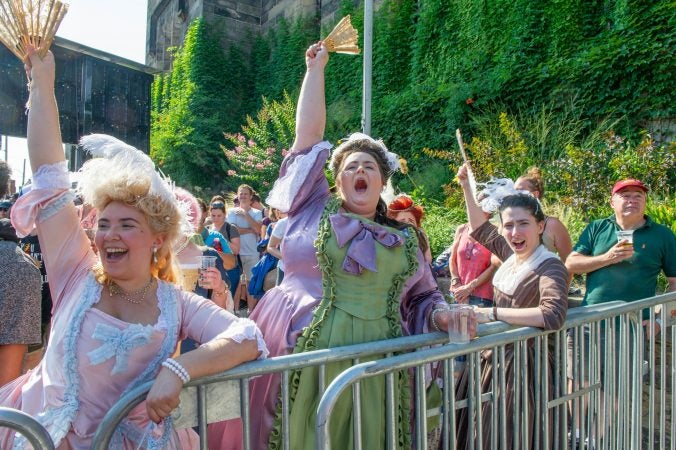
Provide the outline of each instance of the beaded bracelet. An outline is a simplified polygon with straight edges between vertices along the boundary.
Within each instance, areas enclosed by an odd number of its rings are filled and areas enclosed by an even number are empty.
[[[171,364],[182,373],[183,377],[187,380],[185,382],[189,382],[191,378],[185,367],[180,364],[177,360],[169,358],[168,360],[170,364]]]
[[[184,384],[190,381],[190,376],[186,369],[177,361],[171,358],[167,358],[161,365],[170,370],[181,379]]]
[[[440,307],[442,308],[436,308],[432,311],[431,315],[431,319],[432,325],[437,331],[442,331],[436,321],[436,314],[440,311],[450,311],[450,308],[444,307]]]

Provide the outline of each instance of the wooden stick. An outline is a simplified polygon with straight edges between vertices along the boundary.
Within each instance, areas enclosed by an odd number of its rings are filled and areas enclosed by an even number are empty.
[[[456,137],[461,153],[463,160],[467,166],[467,174],[472,196],[472,198],[476,199],[477,189],[477,185],[476,180],[472,171],[470,161],[466,153],[463,138],[459,127],[456,131]]]

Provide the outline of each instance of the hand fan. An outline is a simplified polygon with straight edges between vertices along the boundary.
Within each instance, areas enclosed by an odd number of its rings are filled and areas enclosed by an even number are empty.
[[[361,52],[357,44],[358,38],[358,32],[352,25],[350,15],[347,15],[337,24],[331,32],[324,40],[328,51],[332,52],[357,55]]]
[[[53,41],[57,30],[68,9],[68,5],[58,0],[1,0],[0,5],[0,41],[19,58],[24,61],[27,55],[26,45],[31,45],[37,49],[37,53],[41,58],[45,56]]]

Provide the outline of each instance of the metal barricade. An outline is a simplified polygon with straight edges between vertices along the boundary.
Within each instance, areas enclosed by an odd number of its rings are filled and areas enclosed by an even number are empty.
[[[235,380],[239,382],[240,396],[239,409],[243,424],[243,449],[248,450],[250,446],[249,421],[249,380],[254,377],[269,374],[281,374],[282,410],[282,442],[284,450],[289,450],[289,432],[288,425],[289,399],[287,395],[290,375],[293,370],[313,366],[319,366],[320,390],[324,391],[324,365],[338,361],[351,360],[357,365],[360,359],[377,355],[391,356],[396,353],[444,343],[448,340],[444,333],[432,333],[422,335],[404,337],[342,347],[321,350],[272,358],[265,360],[249,362],[217,375],[202,378],[188,382],[183,390],[196,387],[197,417],[201,449],[207,449],[207,411],[209,407],[209,397],[205,394],[209,385],[218,384]],[[142,402],[152,386],[151,381],[131,391],[117,401],[104,418],[97,430],[93,440],[92,448],[103,450],[108,448],[116,428],[132,409]]]
[[[676,356],[669,347],[676,337],[676,326],[669,330],[666,303],[676,301],[676,292],[634,302],[614,302],[596,306],[571,309],[562,330],[547,332],[536,328],[512,327],[498,323],[480,327],[484,335],[465,345],[450,344],[354,365],[335,378],[325,391],[317,411],[317,449],[331,449],[329,430],[332,411],[339,397],[352,386],[354,418],[368,412],[360,403],[359,382],[372,377],[384,376],[386,388],[386,448],[395,448],[398,441],[392,384],[396,373],[406,370],[415,372],[415,448],[427,449],[427,416],[441,415],[442,449],[456,448],[459,438],[466,440],[467,448],[600,449],[675,448],[676,428],[671,418],[676,402],[671,395],[675,386]],[[441,408],[429,411],[426,404],[425,366],[435,362],[443,364],[443,391]],[[463,375],[468,380],[466,394],[462,395],[454,377],[456,356],[468,355]],[[362,431],[364,427],[356,418],[353,422],[354,449],[362,448]],[[658,339],[645,340],[644,332],[654,333],[656,317],[666,326]],[[645,311],[648,318],[645,326],[640,315]],[[658,315],[655,306],[662,306]],[[460,434],[457,426],[465,427]]]
[[[54,444],[49,434],[46,430],[39,422],[29,415],[21,411],[10,408],[0,407],[0,427],[4,427],[12,429],[25,437],[32,446],[34,450],[54,450]]]

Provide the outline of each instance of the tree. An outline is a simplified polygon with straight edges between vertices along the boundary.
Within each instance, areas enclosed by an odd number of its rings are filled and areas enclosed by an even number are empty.
[[[189,27],[182,47],[175,51],[171,74],[158,75],[153,86],[151,122],[151,156],[162,170],[178,184],[190,188],[224,189],[234,187],[234,182],[229,184],[226,175],[229,165],[219,146],[224,130],[236,130],[245,113],[247,85],[240,82],[247,77],[247,68],[239,51],[235,50],[229,51],[227,59],[217,36],[203,19],[196,19]],[[238,73],[237,78],[225,75],[230,73]]]

